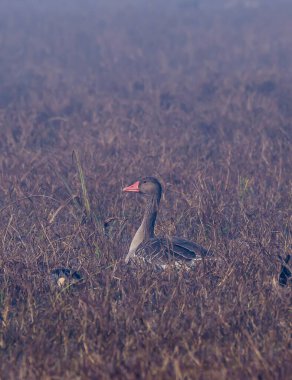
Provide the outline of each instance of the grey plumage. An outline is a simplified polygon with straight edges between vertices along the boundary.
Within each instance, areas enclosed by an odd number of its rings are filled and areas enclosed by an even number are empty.
[[[149,263],[164,265],[173,262],[180,262],[191,266],[195,261],[212,256],[212,252],[197,244],[186,239],[177,237],[156,237],[154,233],[154,229],[162,192],[162,188],[158,180],[152,177],[146,177],[125,188],[123,191],[136,192],[142,194],[146,199],[146,206],[142,222],[131,243],[130,248],[125,260],[127,262],[135,257],[140,258]]]

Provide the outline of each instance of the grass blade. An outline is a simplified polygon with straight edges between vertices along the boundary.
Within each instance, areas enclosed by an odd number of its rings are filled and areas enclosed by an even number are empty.
[[[78,152],[73,151],[73,156],[75,156],[80,181],[82,190],[82,196],[83,202],[85,209],[87,218],[90,218],[91,214],[91,209],[88,194],[86,186],[84,173],[82,168]]]

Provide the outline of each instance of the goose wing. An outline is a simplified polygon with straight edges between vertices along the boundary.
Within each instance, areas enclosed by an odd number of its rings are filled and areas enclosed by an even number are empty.
[[[192,242],[181,238],[174,237],[172,238],[153,238],[143,243],[139,246],[137,250],[137,254],[143,256],[147,261],[152,262],[158,262],[162,263],[171,260],[190,261],[204,257],[211,256],[212,253],[198,244]]]
[[[172,245],[175,252],[177,251],[182,253],[181,254],[185,256],[190,259],[200,258],[205,257],[213,256],[213,253],[202,246],[189,240],[177,237],[173,237],[171,240]]]

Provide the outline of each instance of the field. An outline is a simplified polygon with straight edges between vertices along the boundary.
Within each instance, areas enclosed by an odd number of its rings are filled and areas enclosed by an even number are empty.
[[[252,379],[288,379],[292,372],[289,310],[292,286],[280,287],[278,283],[281,261],[291,248],[291,171],[292,81],[292,6],[288,1],[242,2],[224,7],[194,0],[143,2],[139,0],[38,2],[34,0],[23,2],[1,0],[0,12],[0,379]],[[140,222],[143,210],[139,196],[122,193],[121,188],[146,175],[156,176],[163,183],[164,192],[156,230],[156,234],[186,237],[214,251],[216,259],[198,263],[193,271],[180,271],[170,267],[164,271],[124,264],[124,260],[132,237]],[[81,273],[83,281],[57,286],[49,273],[56,268],[70,268]]]

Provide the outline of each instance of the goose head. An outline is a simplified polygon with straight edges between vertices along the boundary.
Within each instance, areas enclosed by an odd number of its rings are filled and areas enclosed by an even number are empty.
[[[139,180],[135,182],[131,185],[124,188],[122,192],[133,192],[138,193],[148,198],[156,198],[159,202],[161,197],[162,191],[162,187],[160,183],[156,178],[152,177],[144,177]]]

